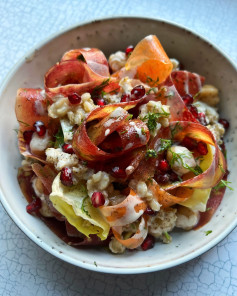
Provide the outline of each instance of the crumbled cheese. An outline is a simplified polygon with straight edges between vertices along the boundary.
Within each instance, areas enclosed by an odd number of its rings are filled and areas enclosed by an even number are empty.
[[[131,83],[132,81],[133,80],[128,77],[125,77],[120,80],[119,85],[120,85],[122,89],[122,93],[129,94],[130,94],[132,89],[133,89],[132,83]]]
[[[211,85],[204,85],[201,89],[201,90],[198,95],[198,100],[202,101],[210,106],[214,107],[219,103],[220,99],[218,95],[218,89],[215,87]]]
[[[124,253],[124,252],[126,248],[127,247],[123,246],[118,240],[117,241],[115,237],[112,237],[112,238],[109,244],[109,248],[112,253],[119,254]]]
[[[77,165],[72,168],[73,174],[73,175],[77,180],[77,181],[81,179],[86,180],[87,180],[94,174],[94,170],[89,168],[83,164],[79,162]],[[75,181],[74,183],[76,183]]]
[[[74,154],[70,155],[72,154],[65,153],[59,148],[56,149],[52,148],[48,148],[46,151],[46,157],[47,155],[46,161],[50,163],[54,164],[55,168],[59,171],[64,167],[70,167],[77,166],[78,164],[78,159],[76,155]]]
[[[45,135],[40,137],[36,132],[33,133],[32,138],[30,142],[30,149],[33,154],[42,154],[44,151],[49,145],[51,138],[48,133],[48,131],[46,131]]]
[[[187,207],[179,206],[177,212],[177,214],[176,227],[188,230],[192,229],[198,223],[199,219],[199,213],[197,212],[195,212],[188,208]]]
[[[175,226],[176,220],[177,219],[176,212],[177,210],[173,208],[170,208],[166,210],[162,209],[154,216],[149,216],[147,222],[148,226],[148,230],[149,234],[150,234],[157,238],[162,238],[162,235],[163,233],[172,231]]]
[[[119,51],[118,51],[115,53],[110,55],[109,58],[109,65],[113,72],[115,72],[119,70],[123,67],[125,66],[127,58],[126,57],[126,56],[125,52]]]

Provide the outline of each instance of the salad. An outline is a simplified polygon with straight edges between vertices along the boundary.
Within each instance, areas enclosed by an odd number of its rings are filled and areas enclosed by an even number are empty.
[[[100,49],[92,48],[73,49],[65,53],[60,61],[47,71],[44,78],[44,88],[22,88],[18,90],[15,108],[16,116],[19,123],[18,140],[20,153],[24,158],[18,172],[18,180],[23,194],[28,201],[27,212],[40,218],[65,242],[73,247],[90,246],[107,246],[112,253],[122,253],[127,249],[139,249],[145,251],[153,247],[156,242],[170,243],[172,239],[172,231],[176,228],[192,231],[199,228],[209,221],[221,202],[226,188],[228,171],[225,157],[226,153],[223,141],[224,134],[229,125],[227,120],[219,118],[217,107],[219,100],[218,91],[215,86],[205,84],[205,78],[198,74],[183,70],[179,61],[168,57],[156,36],[150,35],[141,40],[135,47],[129,45],[125,51],[119,51],[110,55],[108,60]]]

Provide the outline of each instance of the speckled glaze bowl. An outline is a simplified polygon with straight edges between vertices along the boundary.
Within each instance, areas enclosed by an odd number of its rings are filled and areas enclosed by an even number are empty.
[[[236,112],[237,108],[236,89],[237,74],[235,66],[225,54],[207,41],[189,30],[174,24],[158,20],[133,17],[120,17],[116,18],[99,20],[84,24],[77,25],[48,39],[35,48],[17,64],[8,76],[1,90],[0,113],[0,139],[1,166],[0,175],[1,200],[4,207],[12,219],[27,236],[46,251],[63,260],[77,266],[96,271],[111,273],[142,273],[160,270],[172,267],[192,259],[207,251],[219,242],[232,231],[237,224],[237,184],[234,178],[237,174],[237,117]],[[44,74],[49,68],[59,60],[64,52],[72,48],[91,47],[98,47],[107,55],[118,50],[124,50],[127,45],[136,43],[149,34],[154,34],[158,36],[169,57],[174,57],[181,61],[186,69],[206,76],[206,82],[214,85],[219,88],[221,97],[220,110],[221,116],[228,119],[232,125],[226,136],[226,143],[230,175],[229,180],[233,182],[234,192],[227,191],[220,206],[210,222],[198,231],[183,232],[179,231],[173,232],[173,242],[168,245],[157,243],[154,248],[144,252],[140,251],[130,252],[120,255],[114,255],[101,249],[75,249],[65,244],[40,220],[26,213],[26,201],[23,197],[16,178],[17,169],[20,165],[21,159],[18,149],[16,135],[13,129],[17,127],[14,109],[16,90],[21,87],[42,87]],[[212,229],[212,233],[207,236],[204,233]]]

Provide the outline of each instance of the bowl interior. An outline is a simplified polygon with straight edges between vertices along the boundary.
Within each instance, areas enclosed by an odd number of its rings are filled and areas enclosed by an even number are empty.
[[[187,30],[165,22],[150,19],[136,18],[119,18],[98,21],[76,27],[53,38],[39,47],[17,65],[6,81],[2,89],[0,105],[1,114],[0,121],[0,136],[2,140],[0,144],[1,160],[0,181],[2,202],[8,213],[20,228],[36,243],[52,254],[70,263],[86,268],[103,272],[122,273],[134,273],[147,272],[167,268],[187,261],[199,255],[213,246],[227,235],[237,224],[237,213],[236,192],[227,191],[223,200],[215,215],[209,223],[199,230],[186,232],[177,231],[173,233],[173,242],[168,245],[157,243],[154,248],[146,252],[137,251],[115,256],[102,249],[75,249],[67,245],[51,232],[43,222],[36,218],[27,214],[25,210],[26,202],[19,188],[16,177],[21,158],[18,151],[16,134],[14,130],[18,125],[15,117],[14,108],[16,92],[19,87],[43,87],[44,75],[48,69],[58,61],[66,50],[75,48],[88,47],[98,47],[107,55],[118,50],[124,50],[127,45],[136,43],[149,34],[154,34],[158,36],[169,57],[174,57],[181,61],[187,70],[198,73],[206,77],[206,82],[215,86],[219,89],[221,98],[220,109],[221,116],[228,119],[232,125],[225,138],[230,173],[229,181],[233,181],[233,176],[237,174],[237,142],[236,131],[237,125],[236,114],[237,102],[235,98],[237,92],[235,84],[237,76],[236,69],[218,50],[202,39]],[[207,237],[205,233],[208,229],[213,231]],[[236,181],[232,186],[237,190]]]

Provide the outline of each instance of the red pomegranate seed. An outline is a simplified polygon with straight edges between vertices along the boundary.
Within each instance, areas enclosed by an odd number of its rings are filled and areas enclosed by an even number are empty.
[[[198,112],[197,108],[193,105],[189,105],[188,107],[190,111],[195,118],[198,118]]]
[[[101,206],[104,205],[105,201],[104,195],[100,192],[94,192],[92,195],[91,199],[92,205],[96,208]]]
[[[35,131],[30,130],[28,131],[23,132],[23,137],[26,143],[26,144],[30,144],[31,138],[32,140],[32,136],[34,132]]]
[[[66,186],[72,186],[73,184],[72,176],[72,172],[71,168],[67,167],[63,167],[65,168],[62,168],[60,176],[60,179],[63,185]]]
[[[170,174],[169,178],[171,182],[175,182],[179,181],[179,179],[178,175],[174,172],[172,171]]]
[[[74,152],[71,144],[64,143],[62,147],[63,152],[70,154],[73,154]]]
[[[158,175],[156,179],[157,179],[157,182],[161,184],[164,184],[168,183],[170,179],[168,174],[163,174],[165,175]]]
[[[121,98],[121,102],[128,102],[130,99],[130,95],[126,94],[123,94]]]
[[[136,100],[142,98],[145,94],[145,89],[143,85],[139,85],[135,87],[134,87],[131,92],[131,100]]]
[[[169,164],[167,160],[161,160],[160,162],[159,160],[158,169],[163,173],[164,173],[168,171],[169,169]]]
[[[225,119],[219,119],[219,123],[221,123],[224,127],[226,129],[230,128],[229,127],[229,122]]]
[[[124,169],[120,168],[116,166],[117,167],[112,168],[112,175],[116,178],[120,178],[122,179],[127,177],[127,175]]]
[[[207,125],[206,117],[205,113],[201,112],[199,113],[198,114],[198,119],[201,124],[205,126]]]
[[[183,101],[184,102],[186,106],[191,105],[193,102],[193,98],[190,94],[186,94],[186,95],[182,97]]]
[[[153,216],[157,214],[157,211],[154,211],[148,206],[145,211],[144,213],[148,215]]]
[[[81,95],[80,97],[77,93],[73,93],[73,94],[68,96],[68,99],[71,104],[79,104],[81,101]]]
[[[31,203],[29,203],[26,207],[26,211],[30,214],[31,214],[38,211],[41,207],[42,206],[41,199],[39,198],[34,199]]]
[[[131,45],[127,47],[125,51],[126,56],[130,56],[129,55],[134,49],[135,48]]]
[[[154,247],[155,242],[155,238],[152,236],[150,235],[149,234],[143,242],[141,246],[142,250],[145,251]]]
[[[198,142],[197,147],[197,151],[202,155],[206,155],[208,152],[207,144],[203,142],[199,141],[201,142]]]
[[[100,106],[102,106],[100,107],[105,106],[105,102],[103,98],[96,98],[95,101],[96,105]]]
[[[39,136],[41,137],[45,135],[46,131],[46,128],[43,122],[41,121],[36,121],[33,126],[34,128],[34,129],[38,135]]]
[[[192,150],[196,148],[197,144],[197,142],[193,139],[189,137],[184,137],[184,138],[181,143],[181,145],[185,147],[190,150]]]

